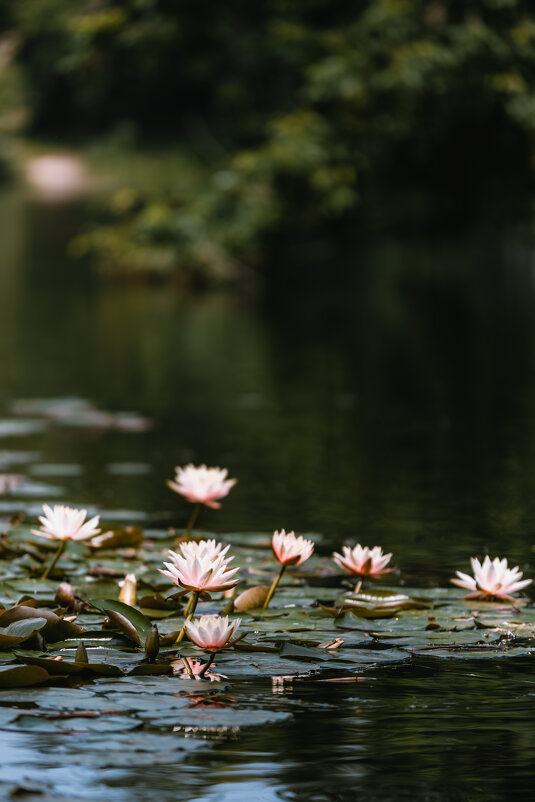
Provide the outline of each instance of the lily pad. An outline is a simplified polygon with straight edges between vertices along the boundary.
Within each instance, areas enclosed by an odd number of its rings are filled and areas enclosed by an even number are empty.
[[[182,730],[206,730],[219,729],[232,730],[244,727],[260,726],[285,722],[292,718],[292,714],[287,712],[270,710],[219,708],[196,708],[177,711],[176,715],[168,716],[152,722],[153,726],[162,727],[172,726]]]
[[[27,640],[36,632],[44,628],[48,624],[45,618],[35,617],[37,618],[26,619],[15,621],[4,628],[0,630],[0,647],[14,646],[22,643]]]
[[[105,612],[119,629],[138,646],[143,645],[152,626],[152,622],[141,612],[134,607],[119,601],[111,599],[105,599],[92,602],[96,608]]]
[[[8,665],[6,666],[0,666],[0,688],[16,688],[42,684],[51,678],[49,674],[45,669],[38,666],[17,665],[13,666]]]

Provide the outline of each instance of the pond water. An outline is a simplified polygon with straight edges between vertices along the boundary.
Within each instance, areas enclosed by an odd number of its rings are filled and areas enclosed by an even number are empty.
[[[528,245],[487,232],[454,240],[382,241],[354,255],[353,278],[340,288],[338,271],[324,267],[322,287],[313,279],[263,299],[221,292],[184,295],[165,286],[98,284],[83,265],[65,259],[65,242],[83,218],[84,206],[40,205],[15,188],[0,195],[0,225],[4,236],[0,265],[0,471],[22,475],[20,486],[0,498],[0,514],[37,513],[43,501],[59,501],[98,510],[105,520],[159,527],[184,525],[187,509],[164,485],[176,466],[191,462],[226,466],[240,481],[219,511],[203,511],[200,526],[214,532],[269,532],[278,527],[322,534],[321,555],[350,539],[395,552],[396,586],[444,587],[455,569],[467,570],[470,555],[508,556],[532,577],[535,518],[535,341],[532,257]],[[45,784],[49,799],[164,800],[313,800],[319,802],[531,798],[535,750],[535,685],[532,658],[501,660],[422,660],[365,671],[283,681],[251,677],[229,690],[241,703],[293,714],[287,721],[222,733],[175,733],[195,746],[181,762],[96,768],[89,763],[57,761],[57,751],[66,748],[58,735],[0,732],[1,779],[8,794],[20,783],[37,791]]]

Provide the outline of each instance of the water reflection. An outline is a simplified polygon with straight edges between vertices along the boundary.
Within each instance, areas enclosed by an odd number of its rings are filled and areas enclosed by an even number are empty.
[[[443,582],[474,553],[507,554],[532,573],[532,537],[535,519],[535,378],[533,312],[530,258],[485,236],[460,242],[383,242],[359,254],[354,281],[335,301],[302,292],[267,303],[221,293],[187,298],[160,286],[98,286],[82,266],[63,259],[65,241],[83,209],[58,205],[43,211],[16,191],[0,196],[0,222],[5,233],[0,268],[0,353],[2,360],[0,455],[1,470],[21,474],[35,510],[56,492],[64,500],[107,508],[109,518],[146,517],[150,523],[184,522],[188,512],[163,484],[175,465],[190,461],[225,465],[240,482],[219,512],[203,511],[202,525],[219,530],[271,530],[282,527],[325,532],[325,549],[349,536],[392,551],[407,583]],[[26,778],[50,781],[55,792],[89,798],[143,800],[157,788],[159,800],[309,800],[502,799],[525,791],[534,757],[532,680],[525,664],[513,660],[496,664],[439,662],[378,670],[366,681],[307,682],[279,677],[275,682],[244,685],[243,700],[293,712],[289,725],[265,727],[214,743],[184,763],[111,770],[60,768],[38,738],[11,733],[3,739],[2,780]],[[15,399],[87,398],[103,411],[133,410],[155,421],[153,430],[130,432],[98,426],[68,427],[53,423],[13,434]],[[7,513],[27,503],[16,487],[0,508]]]
[[[65,261],[62,250],[72,221],[59,206],[46,208],[47,219],[17,195],[0,203],[8,238],[1,272],[0,343],[4,369],[2,393],[6,415],[13,399],[75,396],[92,400],[102,410],[134,409],[156,420],[155,432],[134,437],[90,427],[78,432],[56,430],[24,440],[24,446],[39,449],[48,464],[72,464],[80,474],[63,483],[79,502],[130,509],[132,496],[143,511],[180,520],[185,514],[162,483],[175,465],[191,460],[226,465],[242,480],[220,516],[206,511],[202,522],[207,528],[268,529],[283,526],[324,532],[334,545],[351,536],[396,552],[403,547],[405,568],[416,574],[424,569],[443,579],[471,551],[505,551],[527,564],[526,533],[535,513],[532,491],[535,438],[531,411],[534,393],[532,299],[529,265],[493,241],[478,237],[462,242],[384,242],[359,254],[353,286],[338,296],[336,307],[305,293],[274,307],[224,293],[184,297],[161,286],[102,286],[92,283],[85,266]],[[109,464],[152,465],[152,471],[116,471]]]

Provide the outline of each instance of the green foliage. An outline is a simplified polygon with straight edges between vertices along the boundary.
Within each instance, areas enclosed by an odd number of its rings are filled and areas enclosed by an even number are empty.
[[[177,189],[174,175],[157,195],[148,192],[127,207],[110,208],[96,229],[75,244],[75,252],[98,251],[103,269],[164,273],[180,268],[199,269],[216,280],[241,274],[243,264],[258,264],[266,233],[274,231],[306,232],[378,211],[392,188],[449,189],[478,180],[482,194],[511,169],[519,174],[531,172],[535,126],[535,11],[525,0],[474,0],[462,3],[437,0],[371,0],[356,5],[338,0],[231,2],[174,3],[169,0],[105,0],[73,4],[66,0],[28,0],[10,5],[12,23],[20,40],[19,56],[33,92],[33,124],[37,129],[89,133],[128,122],[141,139],[161,134],[191,151],[191,159],[203,165],[205,177],[193,190]]]

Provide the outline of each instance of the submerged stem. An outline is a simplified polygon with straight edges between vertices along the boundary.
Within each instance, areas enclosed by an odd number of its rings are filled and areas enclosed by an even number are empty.
[[[66,540],[61,540],[58,548],[53,558],[49,564],[45,569],[40,579],[46,579],[55,566],[59,558],[63,552],[65,548],[66,544]]]
[[[213,662],[216,655],[216,653],[215,652],[211,652],[208,660],[199,673],[198,676],[199,679],[203,679],[206,673],[211,666]]]
[[[193,591],[185,611],[185,615],[184,624],[175,642],[176,644],[180,643],[183,639],[185,635],[186,631],[186,622],[190,620],[193,616],[195,612],[198,602],[200,595],[200,591]]]
[[[186,527],[184,534],[185,537],[190,537],[193,527],[196,521],[200,511],[201,505],[198,501],[194,506]]]
[[[279,573],[275,578],[269,590],[268,594],[262,608],[266,609],[268,606],[273,596],[283,574],[286,568],[286,564],[282,564]]]

